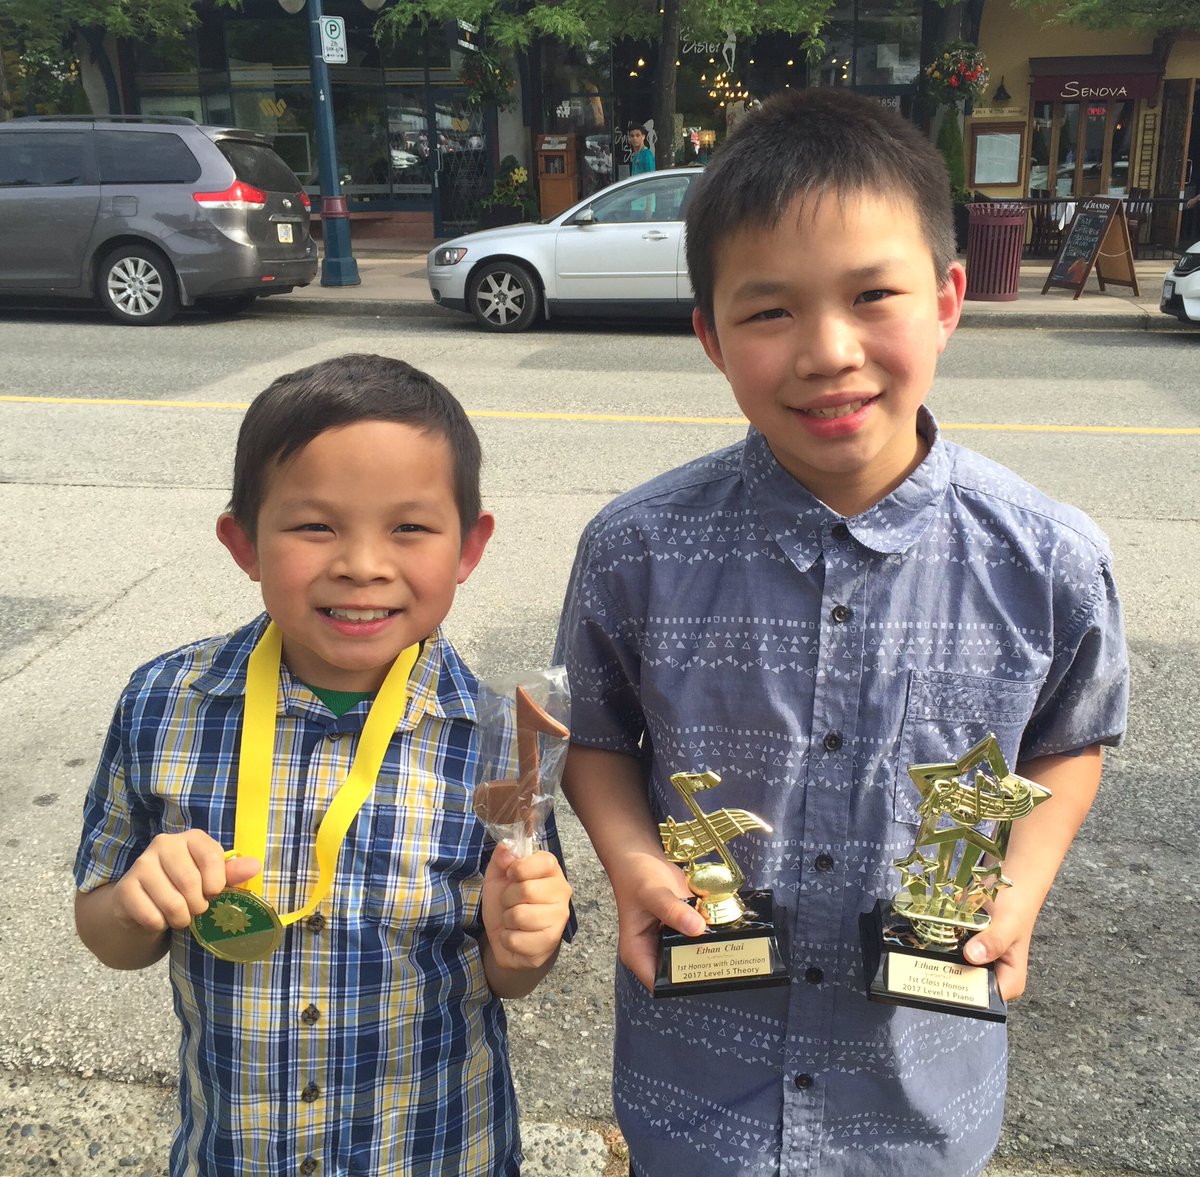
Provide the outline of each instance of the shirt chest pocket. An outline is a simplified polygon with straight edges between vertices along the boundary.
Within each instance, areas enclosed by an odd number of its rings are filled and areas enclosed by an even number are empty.
[[[955,762],[990,733],[996,736],[1010,770],[1015,771],[1022,735],[1030,719],[1040,690],[1040,684],[932,671],[912,671],[909,679],[907,700],[900,742],[900,756],[895,776],[894,817],[897,822],[918,825],[920,797],[906,770],[912,765]]]
[[[364,909],[364,918],[399,928],[433,932],[474,922],[477,916],[482,878],[483,829],[471,810],[453,803],[437,806],[384,802],[374,806]]]

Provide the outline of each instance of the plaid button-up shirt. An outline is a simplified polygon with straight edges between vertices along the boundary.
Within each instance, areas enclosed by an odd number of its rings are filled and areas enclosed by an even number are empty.
[[[170,972],[182,1035],[180,1066],[182,1121],[171,1155],[171,1174],[383,1174],[502,1177],[519,1172],[520,1148],[502,1005],[488,987],[481,962],[481,884],[489,845],[470,804],[478,753],[474,678],[440,631],[429,639],[411,677],[409,699],[376,784],[342,845],[334,887],[313,916],[286,927],[282,944],[266,962],[228,963],[209,954],[186,932],[172,935]],[[229,637],[202,641],[158,658],[135,673],[120,700],[85,807],[84,833],[76,864],[76,884],[83,892],[120,879],[157,833],[204,829],[227,849],[233,845],[236,782],[247,660],[267,621],[264,616]],[[286,669],[282,671],[263,894],[282,914],[302,907],[316,880],[314,834],[357,749],[369,701],[337,718]]]

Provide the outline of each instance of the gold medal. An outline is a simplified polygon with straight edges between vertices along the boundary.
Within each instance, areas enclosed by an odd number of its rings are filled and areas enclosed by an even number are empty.
[[[315,848],[318,878],[303,906],[280,917],[262,896],[263,876],[261,872],[241,886],[227,888],[214,898],[205,912],[190,923],[196,941],[219,958],[239,963],[266,959],[281,942],[283,928],[312,913],[328,893],[333,883],[340,847],[353,820],[372,791],[390,741],[405,711],[409,677],[424,645],[417,643],[398,654],[372,704],[349,773],[334,797],[317,831]],[[245,715],[239,759],[234,839],[235,849],[226,852],[226,860],[242,855],[266,861],[267,827],[283,635],[272,621],[250,656],[247,672]]]
[[[278,945],[282,937],[282,923],[271,905],[254,893],[241,888],[227,888],[213,898],[206,911],[192,920],[191,929],[196,940],[212,954],[223,960],[239,963],[258,961],[267,958]]]

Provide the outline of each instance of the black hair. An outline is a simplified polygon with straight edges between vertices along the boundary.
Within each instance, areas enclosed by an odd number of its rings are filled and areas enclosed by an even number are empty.
[[[915,125],[871,98],[841,89],[819,87],[782,91],[742,118],[700,178],[686,212],[687,264],[697,306],[711,327],[717,252],[722,242],[746,227],[773,229],[796,200],[867,193],[910,200],[931,254],[939,287],[944,283],[956,254],[950,182],[941,153]]]
[[[254,399],[243,418],[236,445],[232,491],[228,509],[252,539],[256,537],[258,516],[272,467],[285,462],[323,432],[365,421],[386,421],[409,425],[431,435],[445,437],[451,451],[454,489],[463,535],[478,521],[482,508],[480,487],[481,449],[478,437],[461,405],[441,383],[406,362],[377,355],[351,354],[328,360],[279,377]]]

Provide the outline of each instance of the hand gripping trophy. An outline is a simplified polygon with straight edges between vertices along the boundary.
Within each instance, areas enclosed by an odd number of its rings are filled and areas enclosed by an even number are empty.
[[[720,785],[720,776],[711,772],[672,774],[671,781],[695,817],[683,823],[669,817],[659,827],[664,853],[669,860],[682,864],[695,908],[708,924],[708,930],[697,939],[663,928],[654,992],[657,997],[784,984],[788,981],[781,938],[783,923],[777,920],[771,891],[742,889],[746,878],[727,848],[729,840],[753,830],[771,831],[771,827],[749,811],[723,808],[710,813],[702,812],[694,793]],[[699,861],[715,853],[718,862]]]
[[[991,918],[985,908],[1010,881],[1001,873],[1012,825],[1051,796],[1043,786],[1009,772],[996,736],[989,734],[957,762],[910,766],[909,775],[921,795],[918,830],[910,854],[894,863],[900,873],[901,889],[891,902],[880,900],[873,911],[860,918],[869,998],[875,1000],[1001,1021],[1006,1015],[992,966],[968,966],[960,949],[968,938],[988,927]]]

